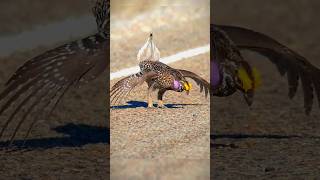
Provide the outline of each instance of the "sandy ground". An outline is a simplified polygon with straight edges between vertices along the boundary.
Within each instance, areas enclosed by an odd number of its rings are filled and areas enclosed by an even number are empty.
[[[77,90],[73,89],[67,93],[51,117],[41,120],[34,128],[30,136],[27,140],[26,148],[11,152],[0,151],[0,179],[105,179],[109,177],[109,162],[107,149],[109,131],[106,125],[107,110],[106,93],[105,89],[106,85],[106,73],[92,83]],[[32,29],[38,25],[43,25],[74,16],[90,13],[89,5],[87,1],[79,1],[77,5],[72,1],[58,1],[54,3],[47,1],[34,1],[34,4],[26,1],[19,1],[19,3],[15,3],[7,1],[1,1],[0,5],[1,13],[0,21],[1,25],[0,31],[2,36],[9,34],[13,34]],[[36,47],[31,51],[23,53],[16,53],[0,59],[0,90],[2,90],[5,82],[22,63],[38,54],[57,46],[53,45],[49,47]],[[21,142],[22,136],[26,131],[25,126],[18,135],[16,143]],[[4,117],[0,117],[1,121],[0,126],[2,126]],[[7,133],[13,132],[11,128]],[[5,18],[10,17],[10,22]]]
[[[167,108],[163,109],[153,108],[155,109],[146,109],[146,86],[143,86],[131,94],[126,104],[111,110],[111,121],[110,125],[111,139],[111,177],[117,179],[126,179],[135,178],[140,179],[143,177],[146,179],[208,179],[209,175],[209,153],[210,149],[209,144],[209,98],[206,99],[203,94],[200,94],[198,88],[194,88],[193,92],[188,95],[171,92],[166,95],[165,100]],[[199,67],[199,71],[194,71],[203,77],[208,78],[209,74],[207,63],[208,59],[207,54],[193,59],[188,60],[173,67],[177,67],[192,70],[191,65],[195,65]],[[207,73],[201,73],[202,70]]]
[[[210,171],[210,166],[209,112],[209,98],[205,99],[204,94],[199,93],[199,89],[194,82],[194,88],[188,97],[185,93],[167,92],[164,100],[167,108],[163,109],[146,109],[146,84],[133,91],[129,97],[120,104],[112,108],[110,112],[111,154],[111,178],[116,179],[209,179]],[[164,6],[140,14],[139,21],[123,14],[111,15],[111,61],[110,65],[111,73],[126,67],[137,65],[136,55],[139,49],[145,42],[149,32],[153,32],[156,44],[160,51],[162,57],[168,56],[187,49],[205,45],[209,43],[209,0],[196,4],[194,0],[188,2],[192,3],[186,6],[180,5],[172,7]],[[190,70],[209,80],[209,53],[171,64],[172,67]],[[119,79],[117,79],[110,82],[112,86]],[[121,23],[126,22],[127,27]]]
[[[256,95],[254,105],[249,109],[239,94],[226,98],[214,98],[212,103],[211,126],[212,133],[211,156],[211,170],[212,178],[217,179],[316,179],[320,176],[320,135],[319,131],[320,125],[320,114],[318,105],[315,101],[313,111],[309,117],[304,115],[302,94],[300,90],[295,98],[291,102],[287,97],[287,87],[286,78],[282,78],[276,73],[276,68],[263,57],[250,53],[248,59],[261,71],[263,79],[263,85]],[[320,25],[318,21],[320,2],[315,0],[304,1],[298,0],[279,1],[275,0],[268,1],[246,0],[227,0],[225,1],[214,1],[214,14],[215,23],[235,25],[246,27],[268,34],[303,55],[315,65],[320,68],[320,47],[319,43],[320,35]]]

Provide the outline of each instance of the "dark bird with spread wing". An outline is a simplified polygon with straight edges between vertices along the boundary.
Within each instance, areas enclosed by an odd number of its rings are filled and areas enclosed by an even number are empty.
[[[178,92],[186,91],[187,95],[191,89],[191,83],[188,82],[186,78],[193,79],[200,87],[200,92],[205,91],[205,95],[207,96],[210,90],[210,86],[208,82],[204,79],[192,72],[185,70],[171,68],[171,67],[159,61],[160,57],[160,54],[158,50],[153,41],[153,37],[151,33],[147,41],[144,45],[139,51],[137,58],[139,62],[140,72],[137,73],[124,78],[118,81],[112,88],[110,93],[111,99],[111,103],[116,103],[120,100],[124,98],[136,87],[146,82],[148,86],[148,107],[153,107],[153,101],[152,103],[151,93],[156,90],[158,90],[158,107],[164,107],[163,101],[163,97],[165,92],[170,90]]]
[[[286,75],[288,80],[289,88],[289,98],[293,98],[295,96],[300,80],[301,82],[304,94],[304,103],[305,113],[309,114],[312,109],[314,94],[317,96],[320,104],[320,70],[307,61],[306,59],[292,50],[264,34],[240,27],[217,25],[211,24],[211,42],[212,46],[211,71],[212,94],[215,96],[228,96],[234,93],[238,90],[241,91],[248,105],[252,104],[254,93],[256,89],[260,84],[260,76],[256,69],[251,67],[251,66],[244,58],[241,52],[243,50],[248,50],[256,52],[268,58],[273,63],[274,63],[282,76]]]
[[[9,125],[13,120],[17,120],[17,124],[10,139],[10,144],[12,143],[18,131],[31,113],[36,113],[36,117],[33,117],[27,132],[25,138],[29,135],[30,131],[34,125],[41,116],[46,115],[52,111],[65,93],[70,87],[79,85],[91,81],[101,74],[107,67],[109,59],[109,28],[110,5],[108,0],[97,0],[93,9],[93,13],[96,19],[98,29],[98,33],[85,38],[62,45],[54,49],[48,51],[28,61],[18,69],[6,84],[6,87],[0,95],[0,116],[9,110],[9,115],[5,122],[1,124],[2,128],[0,132],[0,140]],[[21,118],[14,119],[20,112]]]

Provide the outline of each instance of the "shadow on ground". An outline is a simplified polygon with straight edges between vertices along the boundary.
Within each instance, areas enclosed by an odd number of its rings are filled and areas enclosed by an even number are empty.
[[[59,133],[66,135],[65,137],[54,137],[37,139],[17,140],[13,141],[13,149],[18,150],[23,150],[44,149],[56,148],[77,147],[81,147],[90,144],[100,144],[98,143],[110,144],[110,131],[108,128],[104,127],[93,126],[82,124],[77,124],[69,123],[69,124],[53,128],[53,130]],[[6,148],[8,146],[8,142],[0,142],[0,149]]]
[[[215,143],[216,140],[221,139],[234,139],[238,140],[245,139],[290,139],[294,138],[303,139],[320,139],[320,137],[318,136],[311,136],[305,135],[307,136],[299,135],[287,135],[269,134],[211,134],[210,137],[210,142],[211,140],[210,147],[213,148],[226,148],[224,147],[233,148],[237,148],[239,147],[232,143],[225,144],[217,143]]]
[[[146,102],[140,101],[129,101],[128,100],[127,105],[111,106],[111,109],[123,109],[140,108],[147,108],[148,104]],[[203,104],[164,104],[165,108],[183,108],[185,106],[198,106]],[[154,104],[153,106],[156,107],[158,106]]]

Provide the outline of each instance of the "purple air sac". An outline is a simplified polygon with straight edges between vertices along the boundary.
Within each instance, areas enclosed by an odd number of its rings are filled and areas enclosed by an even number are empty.
[[[180,82],[176,80],[174,80],[174,88],[175,90],[179,90],[180,86]]]
[[[213,87],[215,87],[219,85],[220,83],[220,74],[218,65],[215,61],[211,61],[211,75],[210,80]]]

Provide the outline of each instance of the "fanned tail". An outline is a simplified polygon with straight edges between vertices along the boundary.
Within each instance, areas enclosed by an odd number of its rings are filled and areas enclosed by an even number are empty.
[[[137,59],[139,63],[140,62],[147,60],[152,61],[159,61],[160,57],[160,53],[153,40],[153,35],[151,32],[145,44],[142,46],[137,55]]]

